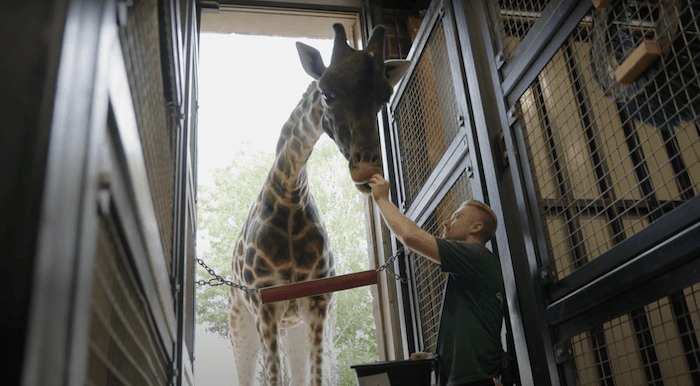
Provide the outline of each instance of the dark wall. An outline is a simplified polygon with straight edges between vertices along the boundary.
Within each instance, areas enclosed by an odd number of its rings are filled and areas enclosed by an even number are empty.
[[[65,1],[35,0],[0,4],[0,30],[2,54],[0,60],[0,150],[0,249],[2,276],[1,287],[5,297],[6,316],[0,319],[4,340],[10,352],[8,367],[10,384],[18,384],[21,373],[29,298],[45,164],[50,120],[60,43],[65,17]]]

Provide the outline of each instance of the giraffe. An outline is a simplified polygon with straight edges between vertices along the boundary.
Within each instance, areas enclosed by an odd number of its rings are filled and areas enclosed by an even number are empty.
[[[232,280],[252,288],[259,288],[335,276],[334,260],[320,214],[307,185],[306,163],[316,142],[324,132],[331,137],[348,162],[350,176],[360,192],[367,194],[371,191],[367,182],[372,175],[383,172],[376,120],[378,111],[389,99],[395,86],[411,63],[404,60],[384,60],[384,26],[374,28],[365,50],[356,50],[347,45],[345,30],[341,24],[333,24],[334,44],[330,66],[326,68],[318,50],[297,41],[300,59],[305,72],[314,79],[282,129],[276,148],[275,161],[235,243],[232,261]],[[263,305],[258,295],[232,288],[229,292],[229,334],[235,354],[240,386],[249,386],[253,384],[256,354],[262,349],[265,381],[268,386],[280,384],[280,351],[284,350],[289,362],[292,385],[322,385],[322,348],[324,323],[331,298],[328,294]]]

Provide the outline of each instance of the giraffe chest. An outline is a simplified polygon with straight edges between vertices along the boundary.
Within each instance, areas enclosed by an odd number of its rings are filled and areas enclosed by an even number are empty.
[[[333,268],[332,256],[328,247],[328,236],[318,214],[318,210],[313,202],[303,206],[287,206],[276,203],[266,203],[262,200],[252,211],[245,228],[239,237],[237,248],[238,270],[241,277],[248,285],[265,286],[282,284],[329,276]]]

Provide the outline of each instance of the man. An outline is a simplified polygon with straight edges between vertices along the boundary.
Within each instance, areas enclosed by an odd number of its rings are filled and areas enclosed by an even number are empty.
[[[435,237],[426,232],[405,216],[388,200],[389,182],[377,173],[369,181],[372,196],[386,224],[403,245],[441,264],[442,271],[449,274],[443,302],[437,346],[439,357],[436,373],[439,386],[466,385],[499,385],[495,378],[499,373],[502,356],[502,349],[500,337],[504,309],[503,304],[504,289],[499,259],[484,246],[495,234],[497,222],[494,212],[486,205],[478,201],[472,200],[463,203],[444,225],[442,238]]]

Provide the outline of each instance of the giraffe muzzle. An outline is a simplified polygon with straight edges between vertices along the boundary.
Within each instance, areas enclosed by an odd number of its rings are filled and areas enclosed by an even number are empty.
[[[382,174],[381,167],[377,167],[369,163],[364,162],[360,162],[350,171],[351,177],[354,182],[357,189],[364,193],[371,193],[371,188],[368,183],[369,179],[376,174]]]

